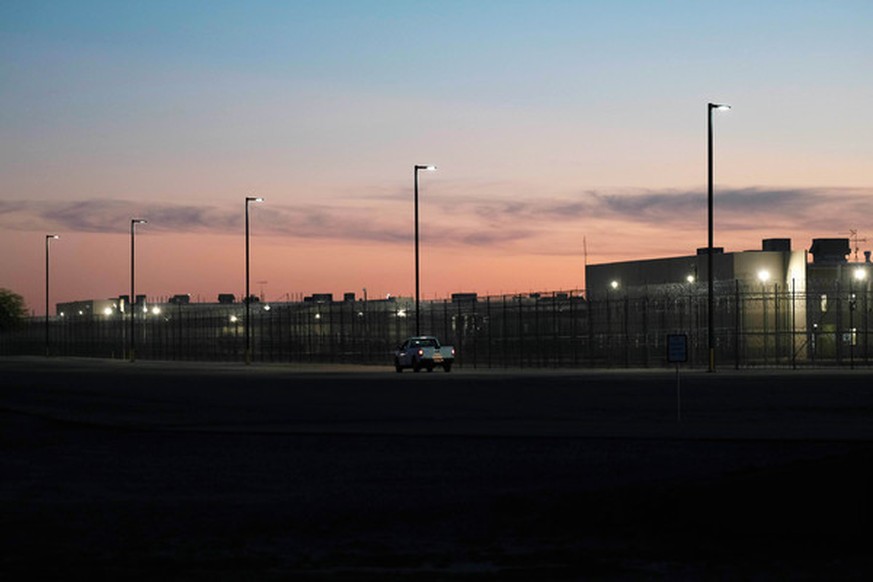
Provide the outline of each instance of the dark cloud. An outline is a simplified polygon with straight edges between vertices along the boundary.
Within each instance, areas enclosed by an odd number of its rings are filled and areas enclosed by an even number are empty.
[[[573,196],[553,197],[494,198],[483,195],[481,188],[473,188],[474,195],[466,195],[454,187],[449,194],[430,195],[422,209],[422,239],[449,245],[458,244],[483,246],[507,244],[546,235],[558,228],[590,228],[594,225],[615,222],[664,229],[667,238],[671,231],[697,229],[706,216],[706,190],[585,191]],[[198,232],[223,234],[243,232],[244,205],[184,205],[95,199],[66,202],[30,201],[0,201],[0,228],[66,232],[127,233],[131,216],[148,218],[150,232]],[[812,235],[843,232],[857,225],[858,218],[869,214],[872,189],[826,188],[809,189],[719,188],[715,195],[716,219],[722,231],[772,230],[777,229],[806,230]],[[374,199],[346,197],[335,204],[316,203],[285,205],[269,203],[252,207],[253,234],[316,239],[334,239],[361,242],[408,243],[412,238],[411,201],[407,191],[402,199],[394,192]]]
[[[26,201],[0,202],[0,223],[4,228],[24,230],[38,229],[98,233],[111,233],[128,232],[130,218],[147,218],[150,223],[150,230],[181,232],[213,231],[231,228],[242,223],[242,218],[234,216],[230,210],[206,206],[160,205],[97,199],[69,202]]]
[[[664,190],[660,191],[626,191],[612,192],[586,191],[572,198],[544,198],[522,201],[475,202],[473,212],[482,219],[498,216],[501,222],[524,221],[528,223],[605,219],[644,224],[679,224],[698,219],[707,209],[706,190]],[[737,228],[760,228],[762,223],[790,222],[797,227],[810,223],[831,227],[854,220],[857,213],[867,213],[873,190],[844,188],[820,189],[781,189],[747,188],[743,189],[718,189],[714,196],[714,206],[722,223],[730,222]]]
[[[100,200],[95,199],[70,202],[56,202],[12,201],[0,202],[0,226],[7,229],[99,233],[122,233],[128,231],[131,217],[149,219],[148,232],[173,232],[177,233],[200,232],[218,234],[240,233],[244,228],[244,206],[203,206]],[[399,216],[386,218],[384,209],[376,208],[320,205],[316,204],[294,206],[267,204],[250,206],[253,233],[259,235],[295,236],[305,238],[328,238],[392,242],[409,239],[409,227]]]
[[[514,229],[511,230],[495,229],[489,230],[480,230],[469,234],[457,233],[457,240],[464,244],[478,246],[489,246],[497,244],[504,244],[534,237],[538,234],[536,230]]]

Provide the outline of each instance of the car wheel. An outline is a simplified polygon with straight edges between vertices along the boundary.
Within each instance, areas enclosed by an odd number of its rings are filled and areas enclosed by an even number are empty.
[[[443,368],[446,373],[450,372],[451,370],[452,365],[448,363],[446,364],[444,364]]]
[[[395,359],[395,364],[394,362],[395,369],[397,373],[402,373],[403,368],[402,367],[399,363],[399,361]]]
[[[428,365],[427,370],[429,373],[433,372],[434,367],[433,366],[429,366]]]

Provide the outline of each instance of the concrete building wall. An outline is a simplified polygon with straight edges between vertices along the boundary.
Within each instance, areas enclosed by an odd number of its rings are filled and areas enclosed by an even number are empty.
[[[674,284],[701,283],[708,280],[708,258],[706,253],[688,256],[590,265],[586,268],[586,284],[588,292],[596,295],[611,289],[630,289],[640,287]],[[743,286],[752,287],[761,285],[760,273],[767,272],[767,285],[778,284],[781,291],[790,291],[793,285],[797,292],[806,291],[806,264],[807,256],[805,251],[746,251],[735,253],[718,253],[713,255],[714,281],[739,281]]]
[[[589,265],[586,270],[586,285],[591,293],[599,293],[615,287],[628,288],[684,282],[689,275],[696,277],[697,265],[694,257],[679,257],[672,258],[612,263],[597,265]]]

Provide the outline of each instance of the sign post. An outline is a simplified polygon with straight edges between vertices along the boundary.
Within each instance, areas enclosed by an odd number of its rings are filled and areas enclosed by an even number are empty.
[[[675,363],[676,367],[676,387],[677,409],[677,422],[681,422],[681,396],[680,385],[679,364],[687,361],[687,334],[667,334],[667,359],[669,363]]]

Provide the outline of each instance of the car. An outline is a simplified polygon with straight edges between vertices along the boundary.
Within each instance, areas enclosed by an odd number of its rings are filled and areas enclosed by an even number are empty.
[[[451,346],[443,346],[435,336],[414,336],[409,338],[400,345],[395,352],[394,361],[396,372],[401,373],[403,369],[410,368],[415,372],[425,369],[430,373],[438,366],[442,367],[445,372],[450,372],[455,358],[455,349]]]

